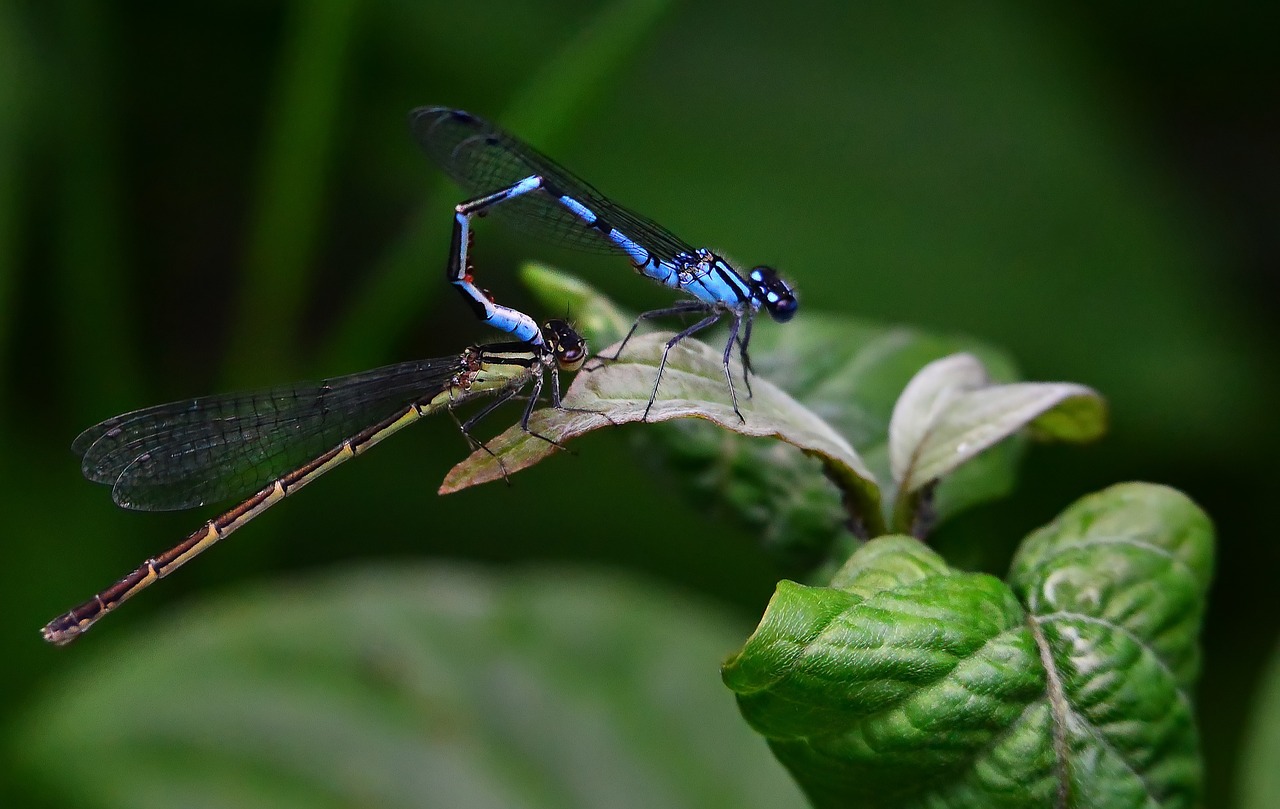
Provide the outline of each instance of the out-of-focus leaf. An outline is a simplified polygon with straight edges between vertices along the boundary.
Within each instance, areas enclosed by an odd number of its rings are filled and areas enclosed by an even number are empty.
[[[610,0],[583,21],[572,39],[535,70],[528,73],[521,93],[513,101],[505,118],[512,130],[533,143],[541,143],[551,134],[582,113],[588,102],[639,53],[670,9],[678,4],[672,0]]]
[[[255,591],[177,615],[108,647],[78,646],[88,657],[51,683],[21,730],[19,755],[67,805],[90,807],[378,807],[801,807],[804,800],[758,738],[744,727],[713,672],[744,630],[700,601],[621,577],[558,568],[502,577],[463,568],[406,568],[399,564]]]
[[[627,334],[635,318],[618,307],[609,299],[581,280],[544,264],[533,262],[524,265],[521,270],[521,279],[555,316],[566,316],[577,331],[587,340],[589,347],[603,347],[619,341]],[[566,310],[562,313],[556,313],[561,306]]]
[[[1239,809],[1272,809],[1280,798],[1280,744],[1280,646],[1277,646],[1260,684],[1259,694],[1249,720],[1249,728],[1246,734],[1243,752],[1239,759],[1238,773],[1240,796]]]
[[[8,360],[11,335],[16,318],[13,314],[15,292],[19,275],[23,206],[22,201],[27,193],[23,176],[18,170],[22,162],[22,137],[32,118],[29,108],[30,79],[23,81],[19,78],[32,73],[25,43],[15,19],[17,9],[6,7],[0,10],[0,325],[0,363]],[[12,380],[4,379],[0,381],[0,408],[6,407]]]
[[[857,513],[867,519],[879,518],[879,496],[876,481],[859,456],[838,433],[765,378],[752,381],[754,396],[738,401],[745,422],[736,415],[729,400],[720,353],[695,340],[685,340],[675,346],[668,355],[658,398],[648,412],[649,422],[697,417],[744,436],[778,438],[822,460],[828,473],[847,495]],[[562,443],[599,428],[643,420],[669,334],[650,334],[631,340],[621,360],[592,364],[579,373],[564,400],[564,410],[541,410],[529,424],[531,432]],[[504,477],[549,457],[556,449],[548,441],[525,432],[517,424],[452,469],[439,490],[444,494]],[[732,368],[740,380],[740,366]]]
[[[285,41],[278,54],[265,127],[250,230],[237,306],[239,317],[226,367],[234,375],[238,369],[250,369],[268,379],[277,378],[294,364],[294,349],[316,255],[321,250],[320,234],[330,196],[326,184],[333,167],[332,153],[342,119],[340,103],[353,43],[359,31],[357,12],[361,3],[345,0],[316,3],[302,1],[289,4]]]
[[[747,721],[764,735],[817,807],[1033,807],[1197,807],[1202,785],[1190,691],[1197,674],[1198,637],[1212,564],[1212,526],[1183,494],[1150,484],[1124,484],[1084,498],[1025,541],[1007,585],[989,576],[956,571],[918,541],[898,536],[873,540],[853,555],[828,588],[782,582],[756,633],[723,671]]]
[[[1076,441],[1095,440],[1106,427],[1105,401],[1093,390],[1083,385],[1067,383],[1030,383],[992,384],[979,358],[962,352],[930,363],[911,380],[895,406],[889,429],[889,451],[892,476],[899,489],[893,527],[909,532],[916,516],[916,495],[927,486],[939,480],[999,442],[1027,426],[1037,438]]]
[[[134,349],[141,319],[138,296],[130,295],[130,270],[137,257],[125,236],[129,195],[122,162],[124,148],[121,117],[116,114],[124,94],[114,74],[113,51],[120,46],[122,35],[110,22],[115,11],[107,6],[64,4],[50,8],[56,21],[56,40],[62,43],[54,57],[38,46],[26,49],[33,68],[43,57],[59,67],[44,75],[55,80],[37,90],[40,97],[58,99],[45,110],[35,98],[31,113],[51,113],[56,149],[53,233],[48,237],[53,263],[47,274],[58,303],[50,325],[67,367],[76,369],[77,377],[70,383],[78,389],[95,391],[94,398],[74,397],[71,402],[87,422],[93,406],[134,401],[143,386]],[[30,46],[39,40],[38,27],[31,27],[26,42]]]

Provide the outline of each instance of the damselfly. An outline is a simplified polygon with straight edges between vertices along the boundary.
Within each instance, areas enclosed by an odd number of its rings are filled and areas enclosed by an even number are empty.
[[[410,112],[411,131],[421,147],[466,193],[479,196],[457,205],[447,274],[482,320],[521,339],[531,339],[532,322],[509,316],[511,311],[495,305],[489,295],[475,285],[469,252],[472,242],[471,218],[492,212],[530,233],[570,247],[624,254],[639,273],[671,288],[681,290],[696,299],[640,315],[617,350],[619,354],[643,319],[696,312],[704,317],[674,336],[667,344],[647,407],[652,408],[669,351],[675,344],[729,316],[730,334],[723,353],[723,366],[735,412],[741,417],[729,364],[734,342],[738,343],[750,393],[748,348],[753,319],[762,306],[780,323],[793,317],[799,304],[792,289],[771,266],[756,266],[744,277],[721,256],[705,248],[695,248],[660,225],[613,202],[590,185],[533,148],[494,125],[465,111],[440,107],[422,107]]]
[[[140,510],[178,510],[254,493],[97,595],[44,626],[44,640],[61,645],[72,641],[103,616],[157,580],[163,578],[307,483],[426,415],[490,394],[498,397],[459,426],[473,446],[484,447],[469,436],[477,420],[532,386],[520,425],[525,431],[546,377],[550,376],[552,406],[561,407],[558,371],[576,371],[588,356],[582,338],[564,321],[552,320],[538,333],[538,343],[514,342],[469,347],[456,356],[403,363],[310,384],[291,385],[258,392],[209,396],[142,409],[109,419],[83,432],[73,443],[73,450],[82,457],[82,471],[89,480],[111,486],[113,499],[121,507]]]

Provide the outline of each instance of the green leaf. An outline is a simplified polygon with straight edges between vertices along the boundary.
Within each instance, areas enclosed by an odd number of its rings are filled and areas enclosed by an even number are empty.
[[[1260,686],[1260,692],[1250,719],[1238,768],[1241,798],[1239,806],[1243,809],[1273,809],[1280,794],[1280,769],[1275,764],[1280,761],[1280,644],[1272,653],[1270,664],[1264,670]]]
[[[745,421],[740,420],[728,399],[720,353],[691,338],[671,349],[662,378],[661,394],[648,412],[648,422],[697,417],[744,436],[778,438],[821,460],[830,476],[849,497],[858,514],[879,515],[878,489],[874,478],[859,456],[839,434],[772,383],[758,378],[752,382],[754,397],[740,399],[739,406]],[[621,360],[592,364],[579,373],[564,400],[565,410],[540,410],[530,422],[529,429],[544,439],[525,432],[517,424],[452,469],[441,486],[440,493],[450,493],[478,484],[497,480],[543,460],[557,449],[547,439],[562,443],[594,430],[643,420],[669,334],[648,334],[632,340]],[[734,374],[740,378],[741,367],[734,365]]]
[[[893,404],[914,374],[926,363],[961,349],[979,355],[997,379],[1012,379],[1016,374],[1007,355],[970,338],[938,336],[919,331],[806,311],[786,325],[757,323],[752,339],[752,360],[757,374],[781,387],[843,435],[866,462],[880,483],[883,500],[892,494],[886,440]],[[718,503],[761,536],[767,546],[785,551],[801,569],[830,551],[833,540],[846,536],[849,514],[838,493],[827,484],[820,464],[792,453],[782,457],[767,444],[726,437],[704,423],[685,422],[664,430],[647,430],[637,436],[644,458],[681,477],[680,492],[703,507]],[[988,453],[943,482],[936,493],[935,508],[942,521],[978,503],[1006,494],[1011,489],[1020,447],[1014,445]],[[883,518],[867,521],[864,535],[882,533]]]
[[[893,479],[899,488],[894,523],[896,529],[911,532],[919,507],[918,496],[924,489],[1026,426],[1037,438],[1076,441],[1095,440],[1106,428],[1105,402],[1094,390],[1082,385],[1067,383],[1034,383],[992,384],[980,359],[962,352],[926,365],[907,386],[895,406],[889,429],[889,454]]]
[[[898,400],[889,428],[892,476],[903,492],[911,493],[951,472],[986,449],[1024,427],[1031,426],[1041,438],[1080,441],[1094,440],[1105,430],[1105,404],[1098,394],[1086,386],[1069,383],[1044,383],[992,384],[980,360],[970,354],[957,354],[930,363],[916,375]]]
[[[246,592],[177,614],[112,646],[78,646],[90,653],[53,682],[20,727],[18,755],[66,805],[93,807],[417,807],[801,807],[804,800],[758,738],[742,725],[713,671],[744,630],[703,602],[619,576],[553,568],[519,575],[494,575],[468,569],[395,565]]]
[[[642,463],[683,481],[678,493],[705,510],[710,505],[718,514],[743,524],[775,558],[781,558],[789,569],[809,570],[830,553],[833,539],[843,531],[851,516],[819,460],[801,453],[781,452],[770,443],[748,440],[695,418],[664,423],[630,436]],[[609,299],[575,277],[532,262],[522,270],[522,278],[544,306],[552,312],[567,306],[574,326],[587,340],[589,346],[605,346],[620,340],[636,321],[635,314],[619,308]],[[641,334],[651,328],[642,320],[636,331]]]
[[[619,341],[628,333],[635,319],[633,314],[626,313],[605,296],[578,278],[541,263],[529,262],[521,267],[520,278],[551,312],[556,312],[562,308],[574,327],[587,341],[589,346],[606,346]]]
[[[1153,797],[1160,806],[1192,806],[1203,785],[1191,694],[1199,673],[1200,651],[1198,641],[1213,564],[1213,528],[1207,516],[1182,493],[1151,483],[1120,484],[1077,502],[1053,523],[1029,536],[1011,567],[1010,583],[1029,611],[1051,654],[1055,683],[1069,703],[1058,707],[1065,713],[1064,740],[1072,755],[1072,789],[1084,806],[1100,805],[1121,795],[1132,805]]]
[[[827,588],[782,582],[756,632],[724,669],[725,683],[736,693],[743,716],[765,737],[817,807],[1192,807],[1198,804],[1202,781],[1190,694],[1197,672],[1197,641],[1212,564],[1212,528],[1202,511],[1176,491],[1147,484],[1124,484],[1083,499],[1025,541],[1007,585],[987,575],[956,572],[919,542],[902,536],[875,539],[853,555]]]

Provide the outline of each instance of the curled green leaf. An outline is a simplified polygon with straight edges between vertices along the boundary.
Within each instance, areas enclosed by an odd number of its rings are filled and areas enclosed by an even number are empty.
[[[719,352],[695,340],[683,340],[670,351],[658,395],[647,417],[650,423],[689,418],[702,418],[740,435],[777,438],[819,458],[859,514],[878,513],[879,495],[875,478],[849,443],[816,415],[764,378],[752,377],[752,397],[740,396],[739,406],[745,421],[739,419],[729,400]],[[633,339],[619,360],[603,363],[596,361],[579,373],[564,400],[564,410],[545,409],[534,414],[529,426],[532,431],[561,444],[602,427],[642,421],[669,334],[649,334]],[[452,469],[439,490],[443,494],[498,479],[539,462],[555,451],[553,444],[522,431],[517,425],[500,435]],[[745,390],[739,365],[733,367],[740,391]]]
[[[1105,401],[1089,387],[1071,383],[1026,383],[992,384],[980,360],[963,352],[929,363],[911,380],[895,405],[889,429],[889,453],[892,476],[899,489],[893,525],[900,530],[910,530],[916,517],[918,495],[929,486],[1004,439],[1027,427],[1036,438],[1086,442],[1100,436],[1106,427]]]
[[[1126,483],[1083,499],[1027,539],[1006,584],[986,575],[959,572],[918,541],[900,535],[873,540],[853,555],[827,588],[781,582],[758,629],[722,672],[748,722],[764,736],[817,807],[1053,807],[1134,806],[1187,809],[1198,805],[1202,788],[1190,694],[1198,666],[1198,636],[1212,564],[1212,529],[1205,515],[1184,496],[1165,487]]]
[[[905,492],[911,492],[943,476],[997,442],[1024,427],[1031,425],[1040,437],[1079,441],[1097,438],[1105,427],[1105,404],[1099,395],[1089,387],[1071,383],[1027,383],[991,384],[980,361],[970,354],[957,354],[930,363],[913,378],[896,404],[890,426],[890,457],[893,477]]]
[[[1045,691],[1034,638],[1024,625],[1024,613],[1008,588],[991,576],[951,571],[938,555],[910,537],[892,536],[873,540],[853,555],[837,577],[838,587],[809,587],[782,581],[754,636],[724,668],[724,681],[737,695],[741,712],[766,739],[817,807],[898,807],[908,805],[953,806],[944,796],[975,786],[987,763],[1019,759],[1031,794],[1053,794],[1051,748],[1030,746],[1006,734],[1023,721],[1043,729],[1049,714],[1043,707],[1029,711]]]

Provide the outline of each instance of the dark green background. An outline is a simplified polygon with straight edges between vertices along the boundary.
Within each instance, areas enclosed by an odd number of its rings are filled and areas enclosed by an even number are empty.
[[[36,634],[43,622],[194,528],[207,514],[139,515],[114,510],[106,491],[83,482],[67,446],[80,428],[119,411],[193,394],[356,370],[400,359],[450,353],[487,335],[441,281],[454,192],[408,139],[404,113],[420,103],[451,104],[502,120],[629,205],[749,263],[776,263],[799,287],[803,307],[977,336],[1010,349],[1029,379],[1080,381],[1100,389],[1113,406],[1113,432],[1098,446],[1034,448],[1014,498],[966,515],[938,535],[944,549],[981,543],[994,570],[1017,539],[1082,494],[1120,480],[1146,479],[1183,488],[1219,525],[1219,570],[1209,613],[1200,708],[1213,806],[1229,805],[1242,723],[1278,625],[1274,528],[1277,367],[1277,76],[1263,4],[1174,12],[1163,4],[974,3],[962,11],[925,3],[841,4],[478,2],[461,3],[5,3],[0,12],[0,494],[4,499],[0,706],[11,719],[78,650],[46,648]],[[499,561],[571,559],[649,571],[758,615],[778,574],[749,538],[701,516],[650,475],[616,436],[597,437],[514,481],[439,500],[434,487],[466,447],[444,420],[417,429],[328,478],[100,627],[84,644],[110,644],[117,629],[235,582],[360,560],[440,556]],[[547,258],[582,273],[633,308],[670,299],[632,277],[624,263],[556,253],[486,226],[477,255],[488,285],[517,306],[529,303],[511,274],[521,257]],[[0,804],[41,801],[43,786],[13,772]],[[574,524],[604,525],[609,541],[582,544]]]

